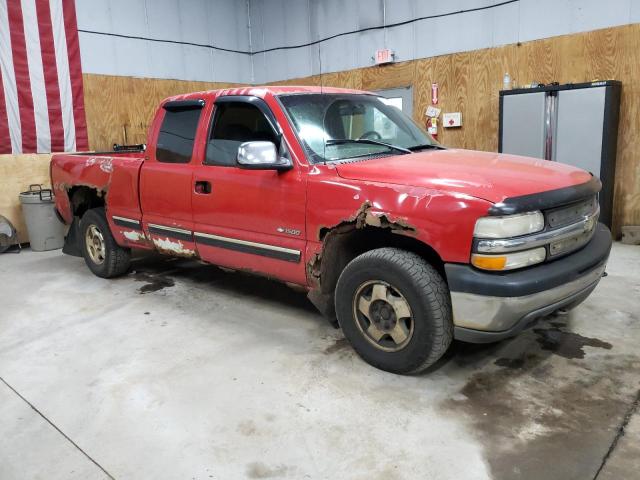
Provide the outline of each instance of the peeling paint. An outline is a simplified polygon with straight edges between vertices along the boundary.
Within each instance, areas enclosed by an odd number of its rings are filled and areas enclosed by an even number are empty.
[[[417,229],[403,218],[394,218],[384,213],[371,212],[372,206],[371,202],[367,200],[350,216],[339,223],[331,227],[320,227],[318,234],[318,239],[322,241],[328,233],[336,229],[342,228],[353,229],[351,228],[360,229],[370,226],[380,228],[389,228],[395,233],[415,233]]]
[[[322,250],[314,255],[307,264],[307,277],[314,284],[319,286],[321,274],[321,266],[323,257],[327,255],[327,250],[332,236],[354,230],[369,227],[388,229],[393,233],[408,235],[412,235],[416,233],[416,228],[404,219],[392,217],[385,213],[371,212],[372,206],[371,202],[367,200],[350,216],[344,219],[339,223],[331,227],[320,227],[318,231],[318,239],[323,242]]]
[[[322,253],[321,252],[313,254],[313,256],[307,264],[307,275],[309,279],[313,279],[313,284],[319,284],[320,278],[320,270],[322,258]]]
[[[112,173],[113,169],[112,157],[90,157],[85,160],[85,167],[89,167],[97,164],[102,171],[106,173]]]
[[[171,255],[175,255],[185,257],[192,257],[197,255],[194,250],[185,248],[181,241],[173,241],[167,237],[168,238],[162,239],[158,238],[154,238],[153,242],[157,249],[161,253],[165,253]]]
[[[113,158],[109,157],[100,160],[100,168],[103,172],[107,173],[111,173],[113,170],[113,166],[112,159]]]
[[[144,241],[146,240],[145,233],[133,230],[131,231],[124,231],[122,232],[125,238],[131,241],[137,242],[140,241]]]

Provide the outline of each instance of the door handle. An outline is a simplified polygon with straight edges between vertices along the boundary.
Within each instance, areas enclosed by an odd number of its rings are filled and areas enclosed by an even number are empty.
[[[195,184],[195,193],[200,194],[210,194],[212,190],[211,183],[208,181],[196,181]]]

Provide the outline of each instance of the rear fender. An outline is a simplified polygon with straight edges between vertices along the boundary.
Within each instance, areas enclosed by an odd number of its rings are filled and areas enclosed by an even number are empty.
[[[109,157],[103,157],[84,155],[60,154],[52,156],[51,171],[52,186],[54,191],[56,208],[59,214],[67,224],[72,224],[74,214],[69,193],[73,187],[87,187],[96,191],[99,197],[106,196],[109,189],[113,167],[113,159]]]
[[[154,247],[140,229],[133,229],[128,225],[117,224],[114,220],[114,216],[133,220],[140,224],[142,217],[139,200],[139,174],[143,161],[143,157],[75,155],[61,154],[53,157],[51,167],[52,184],[56,195],[56,208],[64,222],[71,225],[77,216],[74,207],[73,191],[80,187],[91,189],[95,198],[103,199],[107,221],[116,243],[121,246],[148,249]]]

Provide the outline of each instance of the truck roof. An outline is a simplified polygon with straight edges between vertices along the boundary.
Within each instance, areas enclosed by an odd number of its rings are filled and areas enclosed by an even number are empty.
[[[330,87],[310,86],[247,86],[245,87],[222,89],[195,92],[173,96],[166,99],[164,101],[187,100],[192,100],[199,99],[210,100],[222,95],[249,95],[261,98],[270,95],[276,96],[286,94],[313,94],[326,93],[333,94],[338,93],[361,94],[371,94],[371,92],[360,90]]]

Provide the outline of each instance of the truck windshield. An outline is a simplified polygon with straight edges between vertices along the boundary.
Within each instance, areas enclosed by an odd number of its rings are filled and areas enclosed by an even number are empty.
[[[432,148],[441,148],[436,141],[396,107],[387,104],[379,97],[363,94],[292,94],[279,97],[293,124],[299,137],[304,144],[314,163],[347,159],[347,158],[402,154],[421,149]]]

